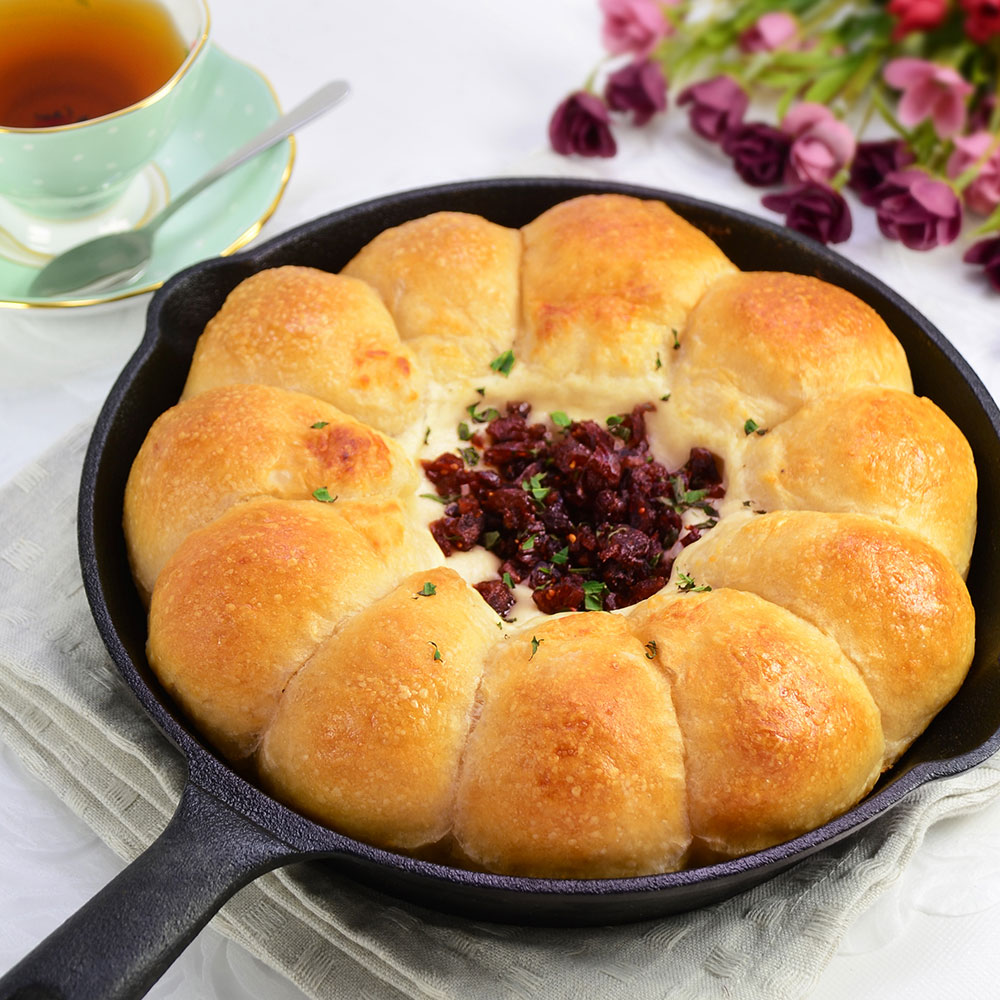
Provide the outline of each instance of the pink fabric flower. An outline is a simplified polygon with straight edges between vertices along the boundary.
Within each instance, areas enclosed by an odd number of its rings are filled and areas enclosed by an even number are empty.
[[[739,48],[743,53],[762,52],[772,52],[789,45],[799,34],[799,25],[794,16],[782,11],[774,11],[763,15],[739,37]]]
[[[962,131],[966,116],[966,100],[974,89],[955,69],[916,58],[904,57],[891,60],[884,69],[884,78],[892,86],[903,91],[898,110],[899,121],[904,125],[912,127],[930,118],[939,137],[949,138]]]
[[[892,34],[893,40],[899,40],[913,32],[920,32],[934,29],[942,24],[947,14],[949,5],[948,0],[890,0],[887,10],[898,19]]]
[[[854,157],[856,141],[850,128],[834,116],[825,105],[813,103],[800,103],[789,110],[781,124],[781,129],[793,139],[789,155],[789,172],[791,180],[808,181],[824,183],[832,179]]]
[[[964,189],[964,200],[967,206],[976,214],[989,215],[1000,203],[1000,147],[994,149],[980,168],[976,178]],[[955,149],[948,161],[947,170],[949,176],[955,178],[986,155],[996,143],[996,137],[985,130],[972,135],[959,137],[954,140]]]
[[[919,169],[907,169],[890,173],[880,188],[881,196],[876,207],[877,222],[880,230],[887,238],[898,240],[910,249],[926,250],[953,242],[960,233],[962,222],[962,209],[958,198],[948,184],[934,179]]]
[[[646,58],[661,40],[673,32],[673,28],[662,12],[661,4],[653,0],[600,0],[600,7],[604,15],[602,35],[605,46],[611,54],[631,53],[640,58]]]

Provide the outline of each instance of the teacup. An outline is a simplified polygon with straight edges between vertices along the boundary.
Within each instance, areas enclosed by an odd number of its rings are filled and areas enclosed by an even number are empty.
[[[72,49],[95,61],[78,39],[90,32],[95,52],[136,16],[133,8],[157,8],[161,23],[146,29],[152,39],[162,36],[164,27],[177,29],[172,35],[179,64],[165,80],[149,92],[134,98],[134,91],[144,84],[130,81],[134,99],[123,89],[128,104],[114,109],[115,94],[94,95],[95,83],[113,78],[113,73],[88,72],[86,65],[74,69],[78,76],[62,82],[64,92],[54,86],[34,109],[25,102],[13,106],[8,98],[8,81],[0,80],[0,226],[31,251],[54,253],[61,249],[52,229],[65,223],[72,230],[87,228],[89,219],[100,229],[123,227],[120,218],[98,224],[125,196],[138,175],[153,159],[187,111],[208,44],[209,14],[205,0],[88,0],[0,0],[0,13],[5,25],[0,48],[16,44],[18,31],[44,8],[52,19],[76,18],[66,23],[74,41]],[[65,53],[51,64],[61,69],[67,62]],[[150,64],[145,54],[136,60],[137,67]],[[30,27],[41,37],[43,26],[34,23]],[[10,126],[3,119],[18,121]]]

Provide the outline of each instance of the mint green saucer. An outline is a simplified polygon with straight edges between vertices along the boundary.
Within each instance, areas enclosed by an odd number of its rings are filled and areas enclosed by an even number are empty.
[[[75,307],[108,302],[152,291],[178,271],[204,258],[232,253],[250,241],[274,211],[288,181],[294,158],[294,138],[256,157],[210,187],[163,226],[156,239],[153,259],[144,274],[108,292],[48,298],[29,297],[27,289],[36,271],[51,257],[21,245],[3,227],[3,215],[0,211],[0,307],[27,308]],[[125,215],[139,226],[163,206],[172,194],[182,192],[227,155],[279,116],[280,108],[271,84],[255,69],[210,46],[192,105],[200,110],[181,124],[152,163],[135,179],[124,200]],[[73,223],[74,229],[56,235],[56,240],[69,245],[99,234],[100,218],[88,224]]]

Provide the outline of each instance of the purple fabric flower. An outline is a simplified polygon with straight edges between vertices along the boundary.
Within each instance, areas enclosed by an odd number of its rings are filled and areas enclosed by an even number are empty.
[[[645,125],[656,112],[665,110],[667,105],[667,83],[659,64],[649,59],[630,63],[609,76],[606,87],[605,98],[608,106],[614,111],[632,111],[634,125]]]
[[[692,129],[700,136],[714,142],[720,141],[727,133],[742,123],[743,116],[749,104],[748,94],[730,77],[721,75],[686,87],[677,98],[677,104],[681,106],[690,104],[689,119]]]
[[[755,186],[767,186],[778,183],[782,180],[788,167],[791,138],[783,132],[765,123],[744,123],[727,133],[722,144],[723,151],[732,158],[735,171],[746,183]]]
[[[617,147],[609,126],[610,118],[608,110],[601,99],[585,91],[578,91],[566,98],[555,110],[549,124],[549,138],[553,149],[564,155],[577,154],[583,156],[593,156],[610,157],[616,155]]]
[[[966,263],[982,266],[986,276],[993,288],[1000,292],[1000,234],[979,241],[971,246],[962,257]]]
[[[852,220],[849,208],[844,198],[836,191],[824,184],[809,181],[782,192],[766,195],[762,200],[763,205],[767,208],[785,215],[785,224],[790,228],[825,244],[845,242],[852,233]]]
[[[878,198],[875,193],[883,183],[888,174],[901,170],[913,162],[914,156],[902,140],[889,140],[859,143],[851,165],[848,185],[855,193],[863,205],[873,207],[877,204]]]
[[[934,179],[918,169],[908,169],[890,173],[878,191],[876,214],[880,231],[888,238],[898,240],[910,249],[925,250],[950,243],[959,235],[962,223],[961,203],[949,185]]]

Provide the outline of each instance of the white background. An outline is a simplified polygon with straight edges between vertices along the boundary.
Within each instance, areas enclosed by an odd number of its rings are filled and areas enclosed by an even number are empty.
[[[620,133],[622,152],[614,161],[570,163],[546,153],[545,129],[550,111],[568,90],[578,86],[600,56],[599,16],[592,0],[508,0],[500,5],[451,0],[371,0],[361,3],[324,3],[313,0],[212,0],[212,39],[229,54],[255,65],[270,81],[287,109],[329,78],[346,77],[354,87],[348,103],[299,133],[296,164],[284,198],[259,240],[353,202],[414,186],[501,174],[570,171],[657,185],[763,214],[758,193],[741,185],[717,154],[687,133],[682,116],[669,115],[640,134]],[[975,815],[949,821],[934,828],[902,879],[858,921],[810,994],[811,1000],[1000,997],[1000,949],[997,945],[1000,893],[1000,802]],[[146,299],[96,309],[0,312],[0,482],[78,422],[92,416],[141,336]],[[121,864],[48,790],[30,777],[10,750],[0,745],[0,971],[5,969],[117,872]],[[856,215],[857,233],[841,250],[906,296],[956,343],[995,395],[1000,387],[1000,296],[988,294],[953,247],[920,256],[881,239],[867,215]],[[150,994],[159,998],[293,998],[300,995],[288,982],[209,929],[201,935]]]

